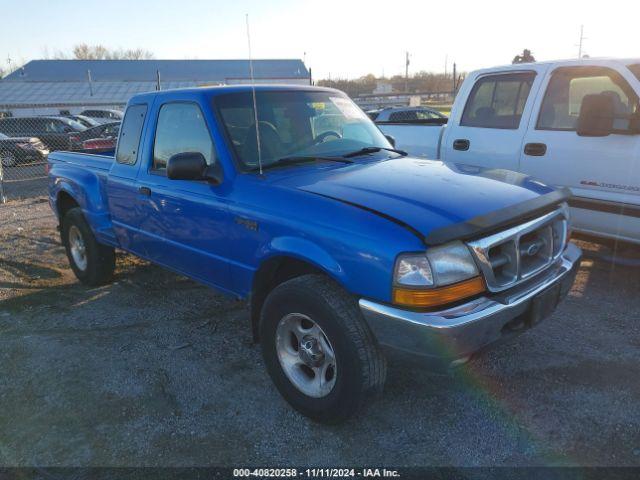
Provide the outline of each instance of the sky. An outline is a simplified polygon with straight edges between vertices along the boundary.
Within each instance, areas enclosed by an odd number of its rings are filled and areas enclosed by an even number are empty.
[[[302,58],[312,70],[314,78],[355,78],[370,73],[378,76],[404,74],[405,52],[410,52],[410,73],[422,70],[443,72],[447,58],[449,71],[454,60],[460,72],[509,63],[524,48],[530,49],[538,61],[577,57],[580,28],[584,24],[584,53],[591,56],[640,57],[638,26],[640,5],[638,1],[542,0],[534,1],[458,0],[454,1],[404,0],[371,1],[349,0],[262,0],[179,0],[0,0],[0,66],[6,68],[8,56],[16,63],[53,56],[59,50],[68,54],[77,43],[102,44],[111,48],[143,48],[153,52],[157,59],[223,59],[248,57],[245,14],[249,14],[253,58]]]

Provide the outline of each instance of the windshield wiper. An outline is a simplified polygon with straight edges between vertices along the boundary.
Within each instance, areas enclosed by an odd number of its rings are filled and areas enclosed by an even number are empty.
[[[341,156],[340,157],[324,156],[291,156],[287,157],[284,157],[263,166],[263,170],[266,169],[281,166],[291,165],[315,161],[331,161],[341,163],[353,163],[353,160],[348,159]],[[258,170],[260,167],[256,167],[251,170]]]
[[[409,154],[402,150],[392,148],[380,147],[365,147],[360,149],[343,155],[343,158],[349,158],[379,152],[383,150],[392,152],[398,154],[402,156],[406,156]]]

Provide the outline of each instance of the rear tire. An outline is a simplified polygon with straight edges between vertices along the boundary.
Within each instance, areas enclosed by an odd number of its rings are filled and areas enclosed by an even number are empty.
[[[381,392],[386,378],[386,361],[354,298],[332,280],[322,275],[305,275],[285,282],[277,287],[268,295],[261,313],[260,334],[263,357],[269,374],[281,394],[290,405],[304,415],[316,421],[327,424],[334,424],[342,422],[353,416],[377,394]]]
[[[111,280],[115,267],[115,249],[98,243],[80,208],[72,208],[65,215],[62,221],[61,237],[72,269],[77,278],[83,283],[89,286],[95,286],[102,285]]]

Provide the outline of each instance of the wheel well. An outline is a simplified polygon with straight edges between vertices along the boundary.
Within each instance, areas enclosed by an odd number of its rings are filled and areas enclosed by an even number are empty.
[[[66,192],[62,191],[58,195],[56,204],[59,216],[59,220],[61,224],[61,222],[67,212],[71,209],[80,206],[76,201],[71,195]]]
[[[254,276],[253,287],[251,297],[251,317],[253,338],[255,342],[259,342],[259,329],[260,313],[265,300],[269,293],[277,286],[293,278],[308,274],[325,274],[322,270],[314,265],[302,260],[291,257],[282,256],[269,259],[262,264]]]

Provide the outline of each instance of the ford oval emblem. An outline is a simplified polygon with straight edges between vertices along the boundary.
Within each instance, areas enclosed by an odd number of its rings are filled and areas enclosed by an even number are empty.
[[[534,256],[539,252],[540,248],[538,244],[536,243],[532,243],[534,244],[529,245],[526,251],[526,254],[529,256]]]

